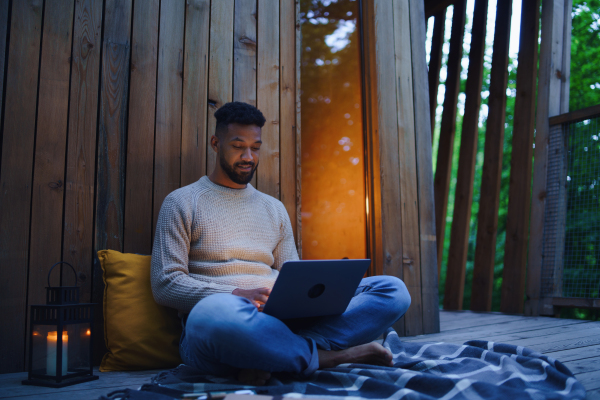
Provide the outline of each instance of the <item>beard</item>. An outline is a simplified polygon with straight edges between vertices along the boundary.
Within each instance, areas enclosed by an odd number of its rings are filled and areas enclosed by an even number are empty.
[[[252,179],[255,172],[258,166],[258,163],[250,162],[237,162],[230,166],[225,159],[223,152],[219,152],[219,163],[221,167],[232,181],[237,184],[244,185],[248,184]],[[235,167],[244,167],[249,165],[252,169],[248,172],[242,173],[235,172]]]

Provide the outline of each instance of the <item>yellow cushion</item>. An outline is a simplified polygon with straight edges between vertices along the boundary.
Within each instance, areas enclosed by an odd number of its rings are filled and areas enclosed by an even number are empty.
[[[100,367],[100,371],[144,370],[174,367],[181,363],[178,349],[178,345],[181,334],[181,324],[176,310],[158,305],[153,298],[150,280],[150,263],[151,257],[133,254],[125,254],[111,250],[100,250],[98,255],[103,271],[103,278],[105,285],[103,307],[105,340],[108,351],[103,358]]]

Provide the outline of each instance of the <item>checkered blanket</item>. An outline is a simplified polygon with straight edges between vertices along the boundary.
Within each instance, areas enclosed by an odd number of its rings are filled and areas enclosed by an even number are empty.
[[[586,395],[584,388],[564,365],[558,361],[526,348],[505,344],[474,340],[461,345],[425,342],[402,342],[394,330],[389,329],[382,344],[393,352],[394,368],[354,364],[345,364],[334,368],[316,371],[308,380],[299,380],[287,375],[275,376],[264,387],[253,387],[241,386],[233,380],[199,375],[197,371],[183,365],[173,370],[164,372],[156,376],[153,381],[154,387],[169,391],[200,392],[245,389],[254,389],[258,394],[281,395],[301,398],[315,396],[322,398],[332,396],[336,398],[405,399],[511,399],[585,399]]]

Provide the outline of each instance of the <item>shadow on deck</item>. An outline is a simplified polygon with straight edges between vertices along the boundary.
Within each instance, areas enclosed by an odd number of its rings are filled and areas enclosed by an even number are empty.
[[[558,319],[546,317],[528,317],[495,313],[476,313],[468,311],[440,311],[441,333],[404,338],[403,340],[412,342],[427,341],[436,341],[460,344],[473,339],[485,340],[528,347],[557,359],[564,363],[575,375],[587,390],[587,399],[600,399],[600,322],[578,320]],[[21,380],[26,379],[27,373],[17,373],[0,375],[0,399],[10,398],[27,399],[79,399],[84,398],[93,399],[118,389],[126,388],[136,388],[149,381],[158,371],[136,371],[130,372],[95,373],[101,376],[99,380],[59,389],[54,389],[21,385]]]

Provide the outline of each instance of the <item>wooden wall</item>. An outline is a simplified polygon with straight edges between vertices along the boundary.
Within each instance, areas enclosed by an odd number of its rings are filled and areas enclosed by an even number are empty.
[[[266,116],[260,168],[253,184],[262,191],[283,201],[297,230],[296,143],[297,130],[296,1],[263,0],[0,0],[0,77],[1,109],[0,228],[0,303],[4,311],[0,336],[0,373],[24,370],[28,305],[44,303],[47,271],[55,261],[66,260],[77,269],[83,302],[102,302],[102,280],[100,268],[94,261],[96,250],[107,248],[136,253],[150,254],[154,224],[164,197],[174,189],[191,183],[211,171],[216,158],[207,143],[215,128],[214,111],[224,103],[235,99],[257,105]],[[72,284],[73,276],[65,273],[64,284]],[[99,323],[96,339],[100,343],[102,329]],[[53,284],[59,283],[58,274],[52,277]],[[96,311],[101,323],[101,307]]]
[[[44,303],[47,271],[56,260],[68,261],[76,268],[83,301],[102,304],[102,275],[94,255],[99,248],[149,254],[158,211],[165,196],[174,189],[192,183],[212,170],[216,158],[207,142],[215,128],[214,111],[226,102],[236,100],[255,104],[266,116],[260,167],[252,185],[282,201],[288,210],[299,245],[299,148],[299,47],[298,1],[287,0],[0,0],[0,107],[0,304],[4,309],[0,341],[0,373],[25,369],[28,305]],[[369,245],[376,272],[402,277],[411,291],[413,303],[405,318],[395,327],[406,335],[439,332],[437,273],[429,101],[425,54],[425,14],[422,2],[404,0],[363,2],[365,118],[368,157]],[[97,344],[102,342],[102,312],[98,305],[95,332]],[[73,278],[67,273],[62,283],[70,284]],[[56,273],[51,284],[60,283]]]
[[[365,92],[368,111],[365,123],[370,134],[367,148],[370,160],[370,212],[371,252],[379,273],[397,276],[403,279],[411,293],[412,303],[404,318],[394,326],[397,331],[409,335],[439,332],[438,278],[437,270],[431,139],[428,80],[425,52],[425,16],[423,2],[404,0],[376,0],[364,2],[365,74],[368,78]]]

